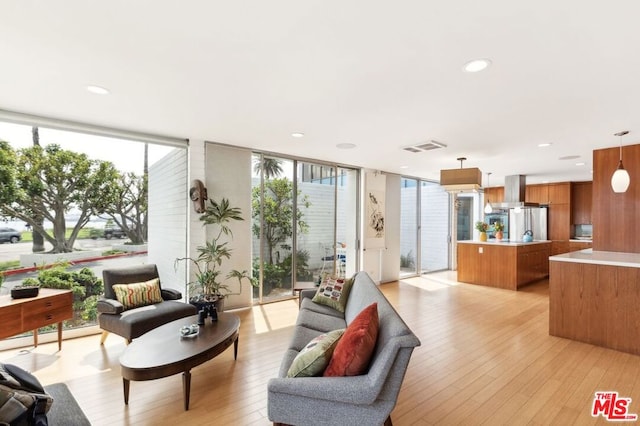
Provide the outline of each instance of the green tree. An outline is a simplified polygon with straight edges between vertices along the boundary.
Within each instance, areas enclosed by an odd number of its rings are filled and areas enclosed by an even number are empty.
[[[53,247],[52,253],[70,252],[81,228],[89,222],[92,212],[103,213],[109,203],[116,195],[115,190],[119,174],[111,163],[89,159],[86,154],[65,150],[54,143],[45,147],[37,146],[22,149],[15,152],[7,145],[2,145],[2,156],[14,156],[14,174],[11,180],[3,183],[0,187],[0,211],[3,215],[20,219],[31,225],[33,230],[41,233]],[[78,214],[78,220],[67,240],[65,216],[70,210]],[[40,215],[53,224],[53,236],[46,232],[41,224],[33,220]]]
[[[254,169],[255,173],[259,174],[264,172],[264,178],[268,179],[279,176],[283,171],[281,164],[281,160],[273,158],[263,158],[263,161],[258,160],[254,165]]]
[[[105,209],[104,213],[109,216],[114,223],[124,231],[133,244],[143,244],[147,238],[148,186],[148,179],[146,174],[140,176],[133,173],[125,173],[119,177],[118,183],[113,189],[112,193],[113,195]],[[99,214],[99,212],[94,212],[94,214]]]
[[[260,224],[260,215],[262,210],[264,227],[262,231],[268,252],[267,257],[268,264],[274,264],[274,251],[278,245],[283,245],[292,237],[294,218],[293,198],[294,194],[292,182],[285,178],[276,178],[264,182],[264,194],[261,194],[260,187],[254,187],[252,193],[252,207],[253,223],[252,230],[255,236],[260,237],[261,233]],[[306,195],[302,196],[298,193],[296,218],[297,228],[299,233],[307,232],[308,226],[303,219],[303,208],[307,208],[311,205]],[[260,208],[261,199],[263,199],[263,209]]]

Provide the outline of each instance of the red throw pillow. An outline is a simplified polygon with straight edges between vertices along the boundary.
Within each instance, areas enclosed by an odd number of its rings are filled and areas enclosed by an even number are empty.
[[[367,372],[370,360],[375,347],[378,333],[379,323],[377,304],[375,302],[360,312],[348,326],[345,332],[335,348],[329,364],[325,370],[322,376],[353,376],[363,374]]]

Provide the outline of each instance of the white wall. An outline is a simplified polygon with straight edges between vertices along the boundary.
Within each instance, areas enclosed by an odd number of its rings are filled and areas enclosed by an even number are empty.
[[[151,166],[149,170],[149,190],[148,201],[149,205],[148,234],[148,263],[155,263],[158,268],[163,288],[171,288],[181,291],[186,296],[185,278],[184,269],[174,270],[175,258],[185,256],[186,242],[187,217],[185,215],[187,199],[187,192],[184,187],[187,179],[187,149],[176,148],[169,154]]]
[[[208,190],[208,196],[218,201],[226,197],[232,207],[240,207],[244,221],[235,221],[230,224],[234,239],[228,244],[232,251],[231,259],[224,261],[221,269],[224,277],[229,271],[234,269],[251,273],[252,260],[251,205],[251,151],[246,149],[224,146],[211,143],[205,143],[205,166],[206,178],[205,185]],[[244,280],[241,294],[237,296],[229,296],[225,301],[225,309],[230,309],[251,306],[252,300],[252,290],[248,280]],[[234,293],[241,291],[236,279],[226,282]],[[213,227],[206,227],[206,240],[210,240],[214,235]]]
[[[387,173],[386,180],[386,190],[385,239],[386,249],[382,252],[381,269],[381,282],[385,282],[394,281],[399,279],[400,265],[400,243],[401,221],[401,176]]]

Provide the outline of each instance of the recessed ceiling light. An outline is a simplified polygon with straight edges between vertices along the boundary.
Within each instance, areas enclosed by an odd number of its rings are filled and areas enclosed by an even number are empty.
[[[85,88],[90,92],[96,94],[102,95],[106,95],[110,93],[110,91],[106,88],[94,85],[89,85]]]
[[[583,162],[578,162],[574,165],[579,166],[583,166],[586,164]]]
[[[472,73],[479,72],[485,69],[490,66],[492,62],[488,59],[478,59],[472,60],[464,64],[463,69],[466,72]]]
[[[578,155],[569,155],[567,156],[559,157],[559,160],[571,160],[580,158],[580,156]]]
[[[538,144],[538,147],[548,147],[552,145],[552,143],[542,143]]]
[[[300,132],[295,132],[291,133],[291,136],[295,138],[300,138],[304,137],[304,133]]]
[[[352,149],[356,147],[356,145],[352,143],[340,143],[336,145],[337,148],[342,149]]]
[[[403,169],[407,169],[410,167],[406,165],[403,165],[398,168]]]

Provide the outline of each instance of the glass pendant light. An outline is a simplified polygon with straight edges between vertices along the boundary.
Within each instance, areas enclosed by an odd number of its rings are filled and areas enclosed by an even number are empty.
[[[618,166],[611,178],[611,184],[612,188],[615,193],[622,193],[626,192],[629,186],[630,182],[630,177],[627,171],[624,169],[622,161],[622,136],[623,136],[629,133],[629,131],[623,131],[613,134],[620,137],[620,157],[619,161]]]
[[[490,203],[490,201],[488,197],[487,196],[486,204],[484,210],[485,214],[489,214],[493,212],[493,209]],[[487,189],[489,186],[489,180],[491,173],[492,172],[488,172],[487,175]]]

